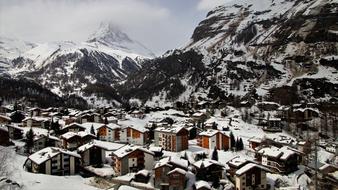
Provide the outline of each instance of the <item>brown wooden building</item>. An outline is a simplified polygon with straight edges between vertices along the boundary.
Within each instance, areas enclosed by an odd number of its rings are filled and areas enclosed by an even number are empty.
[[[188,146],[189,132],[186,128],[176,126],[178,127],[159,127],[155,129],[154,138],[155,142],[155,146],[159,146],[163,148],[164,150],[176,152],[188,149]]]
[[[217,130],[209,129],[209,130],[199,133],[197,140],[197,144],[202,147],[208,149],[214,149],[215,147],[219,150],[228,150],[230,147],[230,137],[228,133],[228,132],[221,131]]]

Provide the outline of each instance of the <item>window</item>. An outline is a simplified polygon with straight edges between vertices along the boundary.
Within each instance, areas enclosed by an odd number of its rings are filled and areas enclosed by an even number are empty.
[[[252,185],[255,185],[255,176],[256,175],[252,174]]]

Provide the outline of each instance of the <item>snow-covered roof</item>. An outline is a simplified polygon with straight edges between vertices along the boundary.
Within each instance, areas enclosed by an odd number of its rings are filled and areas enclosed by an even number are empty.
[[[195,185],[196,189],[199,189],[203,187],[204,188],[211,189],[211,187],[209,183],[205,181],[201,180],[200,180],[196,182],[195,181]]]
[[[122,128],[127,128],[129,127],[138,131],[142,133],[146,132],[147,131],[149,130],[145,128],[147,126],[147,122],[144,120],[143,120],[136,118],[129,118],[126,120],[120,120],[118,121],[119,125],[121,125]]]
[[[33,141],[35,141],[39,140],[43,138],[47,138],[48,135],[48,139],[55,140],[56,141],[60,141],[60,139],[58,137],[50,135],[40,134],[42,135],[35,135],[33,139],[35,140]]]
[[[103,149],[107,151],[113,151],[117,150],[122,147],[126,145],[124,144],[110,142],[104,141],[94,140],[90,142],[81,146],[77,149],[80,152],[82,152],[87,150],[95,146]]]
[[[167,173],[167,175],[169,175],[173,173],[179,173],[183,175],[186,175],[187,172],[184,170],[180,168],[176,168],[172,170]]]
[[[270,170],[260,165],[253,163],[249,163],[247,164],[239,169],[240,170],[237,170],[235,174],[239,176],[243,174],[253,168],[257,167],[263,170],[268,171]]]
[[[209,129],[206,131],[204,131],[198,134],[201,136],[206,136],[211,137],[217,134],[218,133],[220,133],[224,135],[229,136],[229,132],[221,131],[219,130]]]
[[[156,163],[154,168],[156,169],[157,168],[161,167],[165,165],[170,167],[174,164],[184,168],[188,168],[189,163],[188,162],[187,160],[179,158],[180,157],[173,156],[169,156],[171,157],[167,157],[163,158]]]
[[[121,126],[113,123],[110,123],[106,125],[108,128],[112,130],[119,129],[121,128]]]
[[[95,136],[91,134],[84,131],[81,131],[76,133],[74,132],[68,132],[62,135],[61,134],[61,138],[65,139],[69,139],[75,136],[78,136],[82,138],[86,136],[91,136],[95,137]]]
[[[306,107],[308,108],[302,108],[294,109],[294,112],[304,112],[308,110],[311,111],[315,112],[319,114],[321,112],[316,108],[312,108]]]
[[[122,158],[128,155],[133,152],[133,151],[138,150],[145,152],[149,154],[154,155],[154,153],[140,146],[130,145],[126,145],[117,150],[112,153],[114,155],[118,157],[118,158]]]
[[[186,129],[183,127],[178,126],[174,126],[172,127],[157,127],[155,130],[155,131],[160,132],[169,133],[173,133],[175,134],[179,132],[183,129]]]
[[[267,120],[272,121],[281,121],[281,118],[271,117]]]
[[[206,131],[204,131],[198,134],[201,136],[206,136],[210,137],[215,135],[220,131],[217,130],[209,129]]]
[[[202,159],[204,160],[200,160],[192,164],[196,167],[199,168],[203,167],[201,166],[205,167],[208,167],[214,164],[217,165],[224,167],[224,165],[223,165],[219,162],[214,160],[208,159]]]
[[[91,131],[91,127],[93,126],[94,130],[97,131],[97,129],[105,125],[106,124],[101,123],[92,122],[88,122],[80,124],[87,129],[84,131],[89,132]]]
[[[130,113],[132,114],[143,114],[143,112],[138,110],[135,110]]]
[[[326,170],[324,169],[332,167],[337,169],[338,171],[338,166],[337,166],[330,164],[325,164],[318,169],[320,170]]]
[[[152,146],[154,147],[150,147],[149,150],[153,152],[160,152],[164,149],[162,147]]]
[[[119,119],[113,116],[111,116],[106,118],[108,119],[106,120],[111,121],[117,120]]]
[[[275,147],[266,147],[261,149],[257,152],[263,154],[265,156],[273,157],[275,158],[279,157],[284,153],[280,151],[279,148]]]
[[[4,125],[0,125],[0,130],[7,132],[8,132],[8,127],[7,127]]]
[[[15,125],[7,125],[8,128],[12,128],[20,130],[24,131],[22,130],[25,130],[20,127]]]
[[[281,111],[286,111],[290,109],[290,107],[288,106],[283,105],[281,106],[276,110]]]
[[[149,176],[150,175],[150,171],[149,171],[145,169],[139,171],[135,174],[138,175]]]
[[[281,105],[275,102],[264,101],[262,102],[257,102],[257,105],[274,105],[279,106]]]
[[[264,140],[262,138],[254,137],[251,138],[247,140],[250,142],[260,143]]]
[[[262,154],[262,155],[270,157],[279,158],[283,160],[285,160],[289,158],[291,156],[295,154],[299,154],[300,153],[296,150],[289,148],[291,147],[284,146],[280,148],[279,148],[272,146],[270,147],[265,147],[259,150],[258,153]]]
[[[42,110],[40,108],[36,107],[32,108],[31,107],[28,111]]]
[[[60,141],[60,139],[59,138],[55,136],[49,135],[49,139],[55,140],[56,141]]]
[[[302,141],[298,142],[298,145],[303,145],[307,144],[307,141]]]
[[[22,120],[23,122],[28,120],[32,120],[40,122],[44,122],[49,120],[49,118],[41,117],[28,117]]]
[[[29,156],[28,159],[29,159],[35,163],[37,164],[41,164],[55,156],[61,153],[65,154],[79,158],[81,158],[82,157],[78,154],[74,152],[69,151],[69,150],[53,147],[47,147]]]
[[[71,123],[67,125],[65,125],[63,129],[70,128],[68,127],[73,127],[73,126],[81,128],[86,129],[85,127],[80,124],[75,122],[76,123]]]
[[[206,114],[199,112],[197,112],[191,115],[194,117],[200,117]]]
[[[338,170],[336,171],[328,174],[331,176],[337,180],[338,180]]]
[[[241,157],[236,157],[227,162],[229,164],[237,167],[242,165],[248,162],[249,161]]]
[[[6,120],[11,121],[11,118],[4,115],[0,115],[0,118],[2,118]]]

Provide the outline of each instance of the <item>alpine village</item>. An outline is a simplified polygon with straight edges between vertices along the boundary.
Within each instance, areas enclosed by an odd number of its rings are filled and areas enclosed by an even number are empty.
[[[8,190],[29,189],[70,189],[118,189],[209,190],[213,189],[222,190],[325,190],[338,189],[338,2],[334,0],[236,0],[211,10],[195,29],[190,40],[186,45],[156,57],[143,46],[133,49],[138,44],[112,25],[105,23],[85,42],[79,44],[68,42],[57,42],[43,45],[23,42],[26,49],[16,57],[9,57],[0,50],[0,189]],[[0,49],[14,45],[9,40],[0,38]],[[129,49],[117,50],[119,42]]]

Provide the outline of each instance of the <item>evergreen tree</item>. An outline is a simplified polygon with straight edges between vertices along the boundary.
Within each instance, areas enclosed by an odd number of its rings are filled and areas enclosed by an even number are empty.
[[[25,143],[26,152],[30,154],[34,145],[34,133],[31,127],[30,129],[26,134],[26,145]]]
[[[95,132],[93,124],[91,127],[90,133],[93,135],[95,135]]]
[[[24,113],[23,115],[20,111],[16,111],[9,117],[11,118],[13,123],[21,123],[24,118],[25,118]]]
[[[60,124],[56,121],[54,122],[52,118],[51,125],[51,129],[54,130],[55,134],[61,134]]]
[[[217,148],[215,147],[213,152],[212,155],[212,160],[218,161],[218,155]]]
[[[230,132],[230,148],[233,149],[235,148],[236,144],[235,138],[232,132]]]
[[[216,122],[213,122],[212,126],[212,130],[213,129],[217,130],[217,126]]]
[[[239,151],[240,149],[240,143],[239,138],[237,138],[235,144],[236,151]]]
[[[101,133],[97,132],[96,137],[97,140],[100,140],[100,134]]]
[[[242,138],[240,138],[239,145],[240,150],[244,150],[244,146]]]
[[[105,117],[104,124],[108,124],[108,120],[107,117]]]

